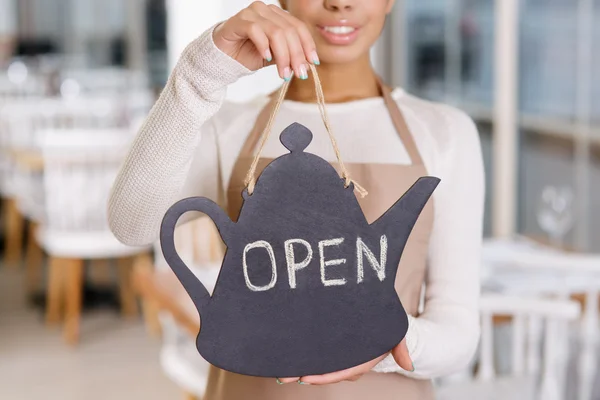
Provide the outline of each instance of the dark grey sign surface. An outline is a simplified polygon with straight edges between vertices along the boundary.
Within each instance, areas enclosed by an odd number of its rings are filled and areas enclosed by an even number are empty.
[[[262,377],[290,377],[329,373],[361,364],[388,352],[404,338],[408,327],[407,316],[394,288],[395,277],[402,252],[416,220],[440,181],[434,177],[421,177],[388,211],[372,224],[368,223],[355,196],[353,185],[347,187],[331,164],[316,155],[304,151],[312,140],[312,133],[301,124],[292,124],[281,133],[280,140],[290,152],[270,162],[259,177],[253,195],[243,192],[244,202],[237,222],[233,222],[224,210],[211,200],[201,197],[188,198],[175,203],[164,216],[161,229],[161,245],[166,260],[196,305],[201,319],[201,328],[196,342],[199,353],[211,364],[231,372]],[[178,219],[187,211],[201,211],[213,219],[227,248],[215,289],[212,296],[178,256],[174,242],[174,231]]]

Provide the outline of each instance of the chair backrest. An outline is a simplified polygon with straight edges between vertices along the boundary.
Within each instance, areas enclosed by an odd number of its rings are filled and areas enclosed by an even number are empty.
[[[43,138],[41,142],[44,166],[45,222],[49,230],[62,231],[108,231],[107,204],[110,191],[133,136],[128,129],[56,129],[39,131]]]
[[[42,79],[38,77],[34,78],[30,77],[21,83],[15,83],[5,74],[0,74],[0,115],[8,115],[9,111],[3,114],[2,109],[6,107],[22,101],[40,99],[46,92],[46,88]],[[11,176],[14,170],[13,166],[5,151],[9,147],[10,139],[10,126],[8,122],[0,117],[0,194],[9,195],[12,193],[11,184]]]
[[[480,348],[478,355],[478,370],[474,379],[481,381],[493,380],[497,374],[494,353],[494,316],[510,317],[512,333],[512,343],[510,374],[514,376],[534,375],[540,376],[539,389],[539,399],[549,400],[561,398],[561,388],[559,382],[563,381],[561,374],[565,373],[566,358],[567,353],[560,348],[566,346],[568,338],[567,323],[578,318],[581,312],[579,303],[565,299],[533,298],[491,294],[484,294],[480,301],[481,322],[482,326]]]
[[[80,88],[83,93],[125,93],[147,87],[149,86],[149,78],[147,74],[141,71],[137,71],[121,68],[107,67],[109,68],[85,69],[66,69],[61,72],[61,77],[63,81],[70,80],[76,83]]]
[[[42,130],[55,129],[88,129],[125,127],[128,123],[123,107],[118,96],[98,97],[86,97],[82,96],[74,99],[45,98],[26,100],[6,105],[2,108],[0,116],[3,122],[7,137],[6,142],[9,147],[22,149],[33,148],[38,148],[42,139],[38,132]]]
[[[0,75],[0,103],[3,103],[21,99],[41,97],[47,92],[44,82],[41,78],[29,78],[21,83],[12,82],[6,75]]]

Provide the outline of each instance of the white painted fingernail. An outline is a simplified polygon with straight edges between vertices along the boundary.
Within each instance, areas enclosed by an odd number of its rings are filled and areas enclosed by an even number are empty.
[[[316,51],[313,51],[311,54],[312,60],[315,65],[320,65],[320,61]]]
[[[284,80],[288,81],[291,80],[292,74],[292,72],[290,68],[289,67],[285,67],[284,72]]]
[[[306,80],[308,77],[307,69],[306,65],[302,64],[299,68],[299,75],[301,79]]]

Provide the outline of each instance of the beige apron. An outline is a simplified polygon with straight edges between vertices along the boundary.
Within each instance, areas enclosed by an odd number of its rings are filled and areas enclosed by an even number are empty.
[[[411,379],[396,373],[368,373],[355,382],[345,382],[322,386],[300,385],[296,383],[278,385],[275,378],[269,379],[245,376],[228,372],[211,366],[206,393],[204,400],[329,400],[378,399],[426,400],[434,398],[431,381]],[[394,125],[412,161],[412,165],[345,163],[346,167],[353,179],[365,185],[369,192],[368,196],[358,199],[361,207],[370,224],[393,205],[418,178],[427,174],[424,164],[399,108],[391,95],[390,89],[380,84],[382,95]],[[403,253],[396,278],[395,287],[407,313],[417,315],[420,296],[426,268],[429,240],[433,222],[433,204],[430,200],[417,221]],[[227,193],[227,210],[232,219],[236,222],[243,200],[241,194],[245,187],[244,179],[252,161],[256,147],[276,100],[274,98],[260,113],[254,127],[243,146],[233,169]],[[260,158],[257,170],[258,175],[272,159]],[[337,170],[339,165],[332,163]]]

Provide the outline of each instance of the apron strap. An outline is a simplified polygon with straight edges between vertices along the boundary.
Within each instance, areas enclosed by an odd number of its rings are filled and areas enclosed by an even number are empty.
[[[403,114],[394,98],[392,96],[392,90],[382,82],[378,76],[378,81],[383,98],[395,128],[405,147],[413,165],[422,165],[423,161]]]

